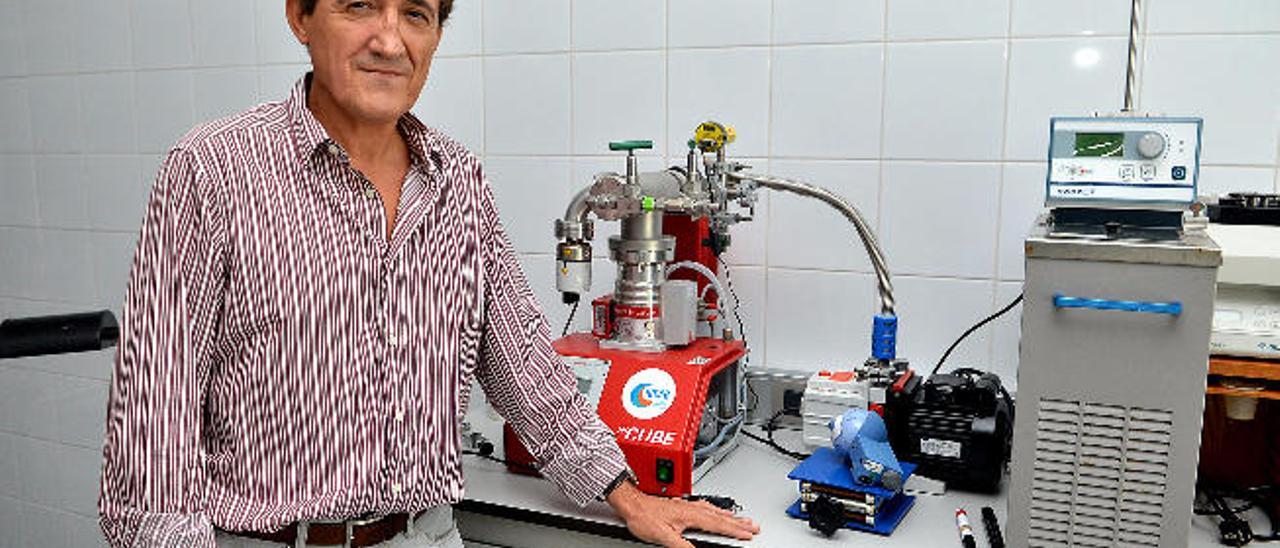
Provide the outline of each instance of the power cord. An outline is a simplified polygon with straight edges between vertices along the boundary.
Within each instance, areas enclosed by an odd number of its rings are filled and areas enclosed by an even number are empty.
[[[729,292],[734,302],[732,311],[735,317],[738,327],[739,336],[745,345],[747,345],[747,336],[744,324],[739,312],[740,304],[740,300],[733,285],[731,274],[728,264],[722,259],[717,257],[721,270],[725,273],[726,285]],[[749,358],[749,352],[746,359],[744,357],[744,369]]]
[[[741,506],[732,498],[727,496],[694,494],[689,494],[682,497],[683,500],[692,502],[705,501],[714,506],[721,509],[737,512],[741,510]]]
[[[1222,544],[1228,546],[1244,546],[1253,542],[1273,542],[1280,541],[1280,530],[1276,530],[1280,519],[1266,503],[1274,502],[1274,498],[1280,490],[1280,486],[1271,485],[1240,489],[1224,489],[1199,484],[1197,493],[1204,498],[1208,506],[1194,508],[1195,515],[1213,516],[1219,519],[1219,539]],[[1255,507],[1263,507],[1271,523],[1272,532],[1267,535],[1259,535],[1254,533],[1249,523],[1239,515]],[[1229,504],[1228,499],[1244,500],[1243,504],[1236,506]]]
[[[463,440],[469,440],[475,449],[463,449],[460,454],[474,456],[510,467],[518,468],[534,472],[539,472],[537,467],[526,463],[513,461],[494,456],[495,446],[482,435],[477,432],[473,432]]]
[[[1024,294],[1019,294],[1013,301],[998,311],[975,324],[962,333],[943,354],[931,372],[930,376],[937,374],[946,360],[950,355],[969,335],[1008,312],[1017,305],[1022,302],[1024,298]]]
[[[743,416],[750,416],[759,400],[759,396],[747,378],[746,371],[749,365],[750,353],[750,347],[744,323],[740,314],[740,299],[734,287],[729,266],[723,259],[717,256],[717,261],[719,268],[725,275],[726,286],[733,301],[732,312],[738,325],[738,335],[747,350],[747,354],[743,357],[741,368],[741,380],[749,394]]]
[[[764,428],[767,438],[754,434],[743,429],[742,434],[750,438],[767,445],[776,451],[782,454],[797,460],[805,460],[812,454],[793,451],[782,446],[775,441],[774,436],[774,432],[776,429],[776,421],[786,410],[784,409],[777,412],[773,415]]]
[[[533,472],[540,472],[538,467],[522,462],[513,461],[498,457],[492,455],[492,448],[491,446],[488,453],[483,450],[477,451],[467,450],[461,451],[461,454],[475,456],[483,459],[510,467],[518,468]]]

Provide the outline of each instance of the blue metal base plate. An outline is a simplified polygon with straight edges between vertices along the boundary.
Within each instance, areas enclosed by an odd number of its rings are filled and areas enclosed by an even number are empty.
[[[856,482],[848,465],[840,454],[831,448],[824,447],[817,450],[788,474],[789,479],[824,485],[844,490],[867,493],[876,497],[878,509],[873,526],[855,522],[847,522],[846,527],[853,529],[884,535],[891,534],[915,502],[915,497],[876,486],[866,486]],[[798,500],[786,510],[789,516],[799,519],[808,519],[808,514],[801,511],[801,502]],[[902,480],[904,484],[917,468],[915,464],[900,461],[904,473]]]

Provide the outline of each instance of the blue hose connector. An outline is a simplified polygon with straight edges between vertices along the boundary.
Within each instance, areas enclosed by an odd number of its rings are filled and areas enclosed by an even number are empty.
[[[887,314],[876,314],[874,320],[872,338],[872,356],[878,360],[892,360],[896,358],[896,338],[898,321],[896,316]]]

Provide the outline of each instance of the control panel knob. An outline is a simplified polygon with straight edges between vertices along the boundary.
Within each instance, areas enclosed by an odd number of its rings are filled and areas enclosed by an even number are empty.
[[[1156,158],[1162,155],[1166,147],[1166,143],[1165,139],[1161,134],[1154,132],[1146,132],[1140,138],[1137,144],[1138,152],[1143,158],[1150,159]]]

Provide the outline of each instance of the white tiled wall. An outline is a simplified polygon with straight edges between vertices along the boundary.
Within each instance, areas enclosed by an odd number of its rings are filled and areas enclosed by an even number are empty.
[[[459,0],[417,113],[451,133],[485,159],[510,230],[555,330],[567,319],[551,280],[551,219],[595,171],[622,169],[621,158],[606,151],[606,140],[652,138],[657,148],[641,159],[647,170],[678,162],[690,128],[708,116],[734,125],[741,136],[731,150],[763,171],[803,178],[839,191],[861,207],[883,237],[901,302],[901,354],[925,367],[933,362],[957,333],[1017,295],[1022,275],[1021,237],[1039,207],[1048,116],[1118,109],[1122,98],[1129,2],[1122,0],[612,0]],[[0,318],[118,306],[147,190],[165,149],[192,124],[283,96],[308,63],[287,29],[281,0],[0,0],[0,140]],[[1203,189],[1275,191],[1280,177],[1280,3],[1273,0],[1148,0],[1139,99],[1143,109],[1205,117]],[[858,361],[866,354],[875,293],[870,268],[849,225],[819,204],[783,195],[763,197],[756,222],[737,227],[729,257],[754,364],[812,369]],[[109,353],[0,362],[0,546],[87,546],[97,543],[93,516]],[[994,368],[1011,381],[1016,371],[1018,319],[1012,314],[956,350],[954,364]],[[612,283],[610,264],[597,262],[597,289]]]

